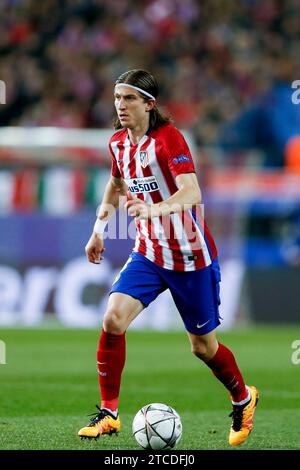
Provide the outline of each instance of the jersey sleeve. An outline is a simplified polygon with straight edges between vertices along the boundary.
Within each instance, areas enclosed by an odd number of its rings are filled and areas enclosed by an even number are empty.
[[[168,165],[171,172],[174,177],[178,176],[180,174],[190,173],[194,173],[195,169],[193,159],[191,153],[187,144],[183,136],[179,130],[174,127],[168,132],[167,144],[168,148]]]
[[[109,143],[109,151],[111,159],[111,175],[115,177],[120,178],[121,176],[117,163],[116,158],[112,150],[111,143]]]

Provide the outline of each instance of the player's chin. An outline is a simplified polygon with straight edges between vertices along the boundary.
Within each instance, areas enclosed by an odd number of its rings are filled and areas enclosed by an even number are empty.
[[[126,128],[130,126],[130,122],[128,118],[129,117],[119,117],[119,120],[123,128],[124,127]]]

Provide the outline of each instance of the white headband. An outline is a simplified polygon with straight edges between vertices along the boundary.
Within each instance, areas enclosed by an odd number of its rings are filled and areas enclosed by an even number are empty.
[[[140,88],[136,86],[126,83],[118,83],[114,86],[126,86],[136,90],[148,97],[155,101],[157,99],[154,96]]]

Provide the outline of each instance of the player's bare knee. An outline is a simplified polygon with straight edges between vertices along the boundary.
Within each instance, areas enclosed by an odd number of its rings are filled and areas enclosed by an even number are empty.
[[[209,354],[209,349],[206,343],[202,342],[194,344],[192,344],[191,349],[191,351],[195,356],[204,361],[208,359],[207,358]]]
[[[126,323],[124,318],[121,313],[121,312],[118,308],[112,307],[114,308],[109,308],[106,312],[103,319],[103,325],[104,329],[107,333],[116,334],[122,334],[126,329]]]

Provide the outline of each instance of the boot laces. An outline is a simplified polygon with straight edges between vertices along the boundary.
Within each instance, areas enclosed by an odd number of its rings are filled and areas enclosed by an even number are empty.
[[[101,409],[97,404],[96,407],[98,410],[98,412],[97,412],[87,416],[91,416],[93,417],[89,420],[91,421],[88,427],[92,427],[93,426],[110,414],[107,410],[103,409]]]
[[[229,417],[232,417],[232,426],[233,430],[237,432],[241,430],[243,417],[243,412],[244,408],[243,406],[233,405],[233,410],[229,415]]]

